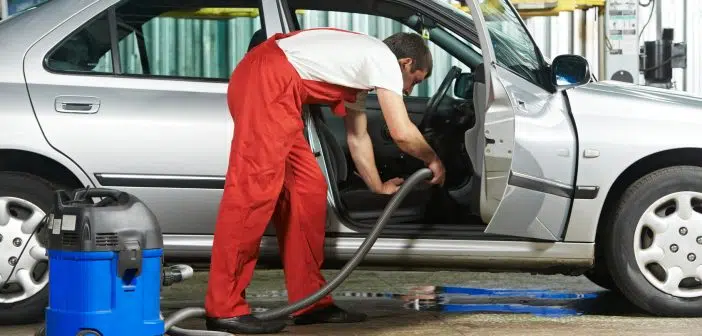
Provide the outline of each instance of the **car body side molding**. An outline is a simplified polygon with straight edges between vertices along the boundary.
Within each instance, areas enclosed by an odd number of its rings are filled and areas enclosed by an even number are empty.
[[[574,188],[569,185],[554,181],[535,177],[520,173],[510,171],[508,182],[508,184],[519,187],[532,190],[559,196],[578,199],[593,199],[597,197],[600,188],[596,186],[577,186]]]

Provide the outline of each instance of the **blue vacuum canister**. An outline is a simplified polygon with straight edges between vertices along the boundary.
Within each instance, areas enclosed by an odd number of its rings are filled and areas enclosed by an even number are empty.
[[[154,214],[135,196],[117,190],[95,188],[75,190],[72,196],[63,190],[55,193],[55,204],[46,221],[46,237],[49,262],[49,303],[46,312],[46,336],[52,336],[114,336],[138,335],[143,336],[160,336],[164,334],[164,322],[160,313],[163,242],[161,231]]]

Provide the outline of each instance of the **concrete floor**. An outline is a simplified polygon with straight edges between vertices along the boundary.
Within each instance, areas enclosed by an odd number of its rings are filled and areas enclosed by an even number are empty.
[[[453,272],[391,272],[366,270],[356,272],[334,293],[340,306],[368,313],[371,319],[364,323],[344,325],[289,326],[282,335],[425,335],[432,334],[445,336],[458,335],[567,335],[571,336],[584,335],[701,335],[702,319],[671,319],[651,317],[641,313],[620,296],[601,289],[583,277],[549,276],[537,276],[528,274]],[[282,270],[257,270],[248,293],[252,306],[264,309],[285,304]],[[164,290],[163,308],[166,315],[185,306],[202,306],[207,274],[201,271],[192,279]],[[37,325],[26,326],[0,327],[0,336],[30,336],[37,329]],[[202,328],[205,324],[200,320],[189,320],[179,326],[189,328]],[[328,279],[337,271],[324,271]]]

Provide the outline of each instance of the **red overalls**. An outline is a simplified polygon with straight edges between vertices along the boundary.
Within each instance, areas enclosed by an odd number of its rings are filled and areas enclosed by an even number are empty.
[[[249,284],[257,261],[261,238],[272,216],[274,221],[283,262],[289,302],[297,302],[325,285],[325,280],[319,271],[324,257],[324,241],[327,206],[326,202],[327,186],[325,178],[304,136],[301,110],[302,104],[330,104],[337,115],[345,115],[344,101],[354,102],[358,90],[320,82],[302,80],[275,41],[295,34],[277,34],[249,52],[234,70],[228,89],[228,103],[235,127],[224,191],[216,224],[205,308],[209,317],[224,318],[250,314],[250,308],[245,299],[245,290]],[[299,311],[293,315],[331,304],[332,300],[329,296],[312,306]]]

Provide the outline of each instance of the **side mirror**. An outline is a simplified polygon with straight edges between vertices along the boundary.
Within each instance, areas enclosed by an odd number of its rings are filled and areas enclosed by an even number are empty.
[[[474,81],[473,73],[461,73],[456,80],[454,86],[454,95],[460,98],[467,99],[472,99],[472,93]]]
[[[551,67],[551,78],[553,85],[560,89],[565,89],[585,84],[591,81],[591,75],[588,61],[583,57],[576,55],[558,55],[553,61]]]

